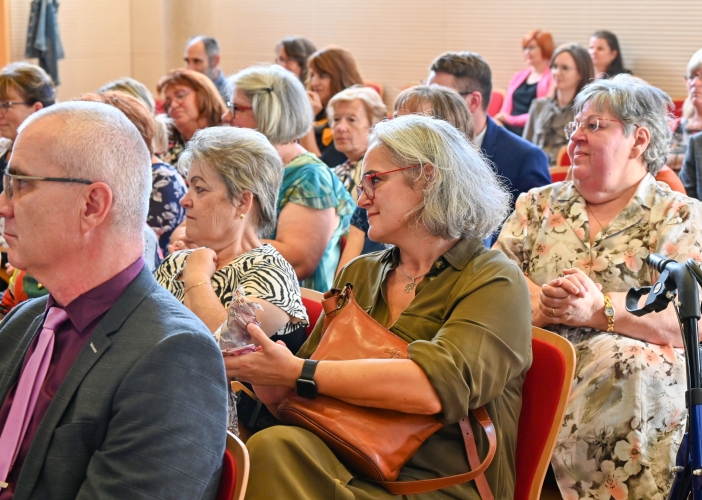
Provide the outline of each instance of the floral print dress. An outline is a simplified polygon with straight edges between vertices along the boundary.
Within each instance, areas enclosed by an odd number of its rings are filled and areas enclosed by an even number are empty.
[[[593,329],[557,325],[551,329],[569,340],[576,350],[576,367],[574,383],[552,461],[561,493],[565,499],[665,499],[671,485],[670,471],[684,432],[686,376],[683,351]],[[602,292],[626,292],[633,286],[651,285],[658,278],[644,261],[651,251],[681,262],[691,257],[702,262],[702,203],[673,191],[647,174],[622,212],[595,236],[590,246],[590,228],[584,200],[570,181],[533,189],[518,198],[515,209],[502,228],[496,247],[520,264],[531,280],[540,286],[558,277],[564,269],[577,267],[602,286]]]

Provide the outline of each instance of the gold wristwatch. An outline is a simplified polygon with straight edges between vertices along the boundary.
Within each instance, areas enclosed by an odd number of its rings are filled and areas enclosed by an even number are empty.
[[[604,310],[604,315],[606,316],[608,324],[606,331],[610,333],[614,332],[614,321],[615,309],[612,303],[611,298],[608,294],[604,294],[604,301],[605,305]]]

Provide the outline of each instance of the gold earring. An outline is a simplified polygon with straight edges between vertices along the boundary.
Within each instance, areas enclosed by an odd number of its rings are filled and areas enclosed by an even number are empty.
[[[245,217],[245,213],[242,213],[238,215],[239,219],[244,219]]]

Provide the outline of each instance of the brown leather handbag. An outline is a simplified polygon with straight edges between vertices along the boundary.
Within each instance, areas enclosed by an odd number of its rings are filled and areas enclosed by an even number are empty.
[[[495,429],[484,407],[471,411],[488,437],[489,449],[485,459],[481,464],[468,416],[460,422],[471,471],[453,476],[418,481],[394,482],[403,466],[414,454],[422,443],[442,426],[437,416],[409,414],[397,411],[357,406],[322,394],[314,399],[304,399],[293,393],[278,404],[278,413],[283,421],[311,431],[323,440],[343,463],[362,476],[376,482],[394,495],[423,493],[474,480],[483,500],[493,499],[484,473],[494,457],[496,446]],[[346,284],[343,290],[333,289],[326,293],[322,304],[326,314],[321,341],[310,359],[325,360],[408,358],[408,344],[374,320],[355,302],[352,284]]]

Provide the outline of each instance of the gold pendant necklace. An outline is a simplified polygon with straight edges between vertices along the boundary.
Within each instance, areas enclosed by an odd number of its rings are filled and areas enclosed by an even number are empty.
[[[404,272],[404,271],[401,266],[401,264],[398,264],[398,267],[401,273],[409,279],[412,281],[406,285],[404,289],[405,293],[410,293],[416,286],[415,280],[424,277],[427,273],[428,275],[429,271],[415,277],[413,277]]]

